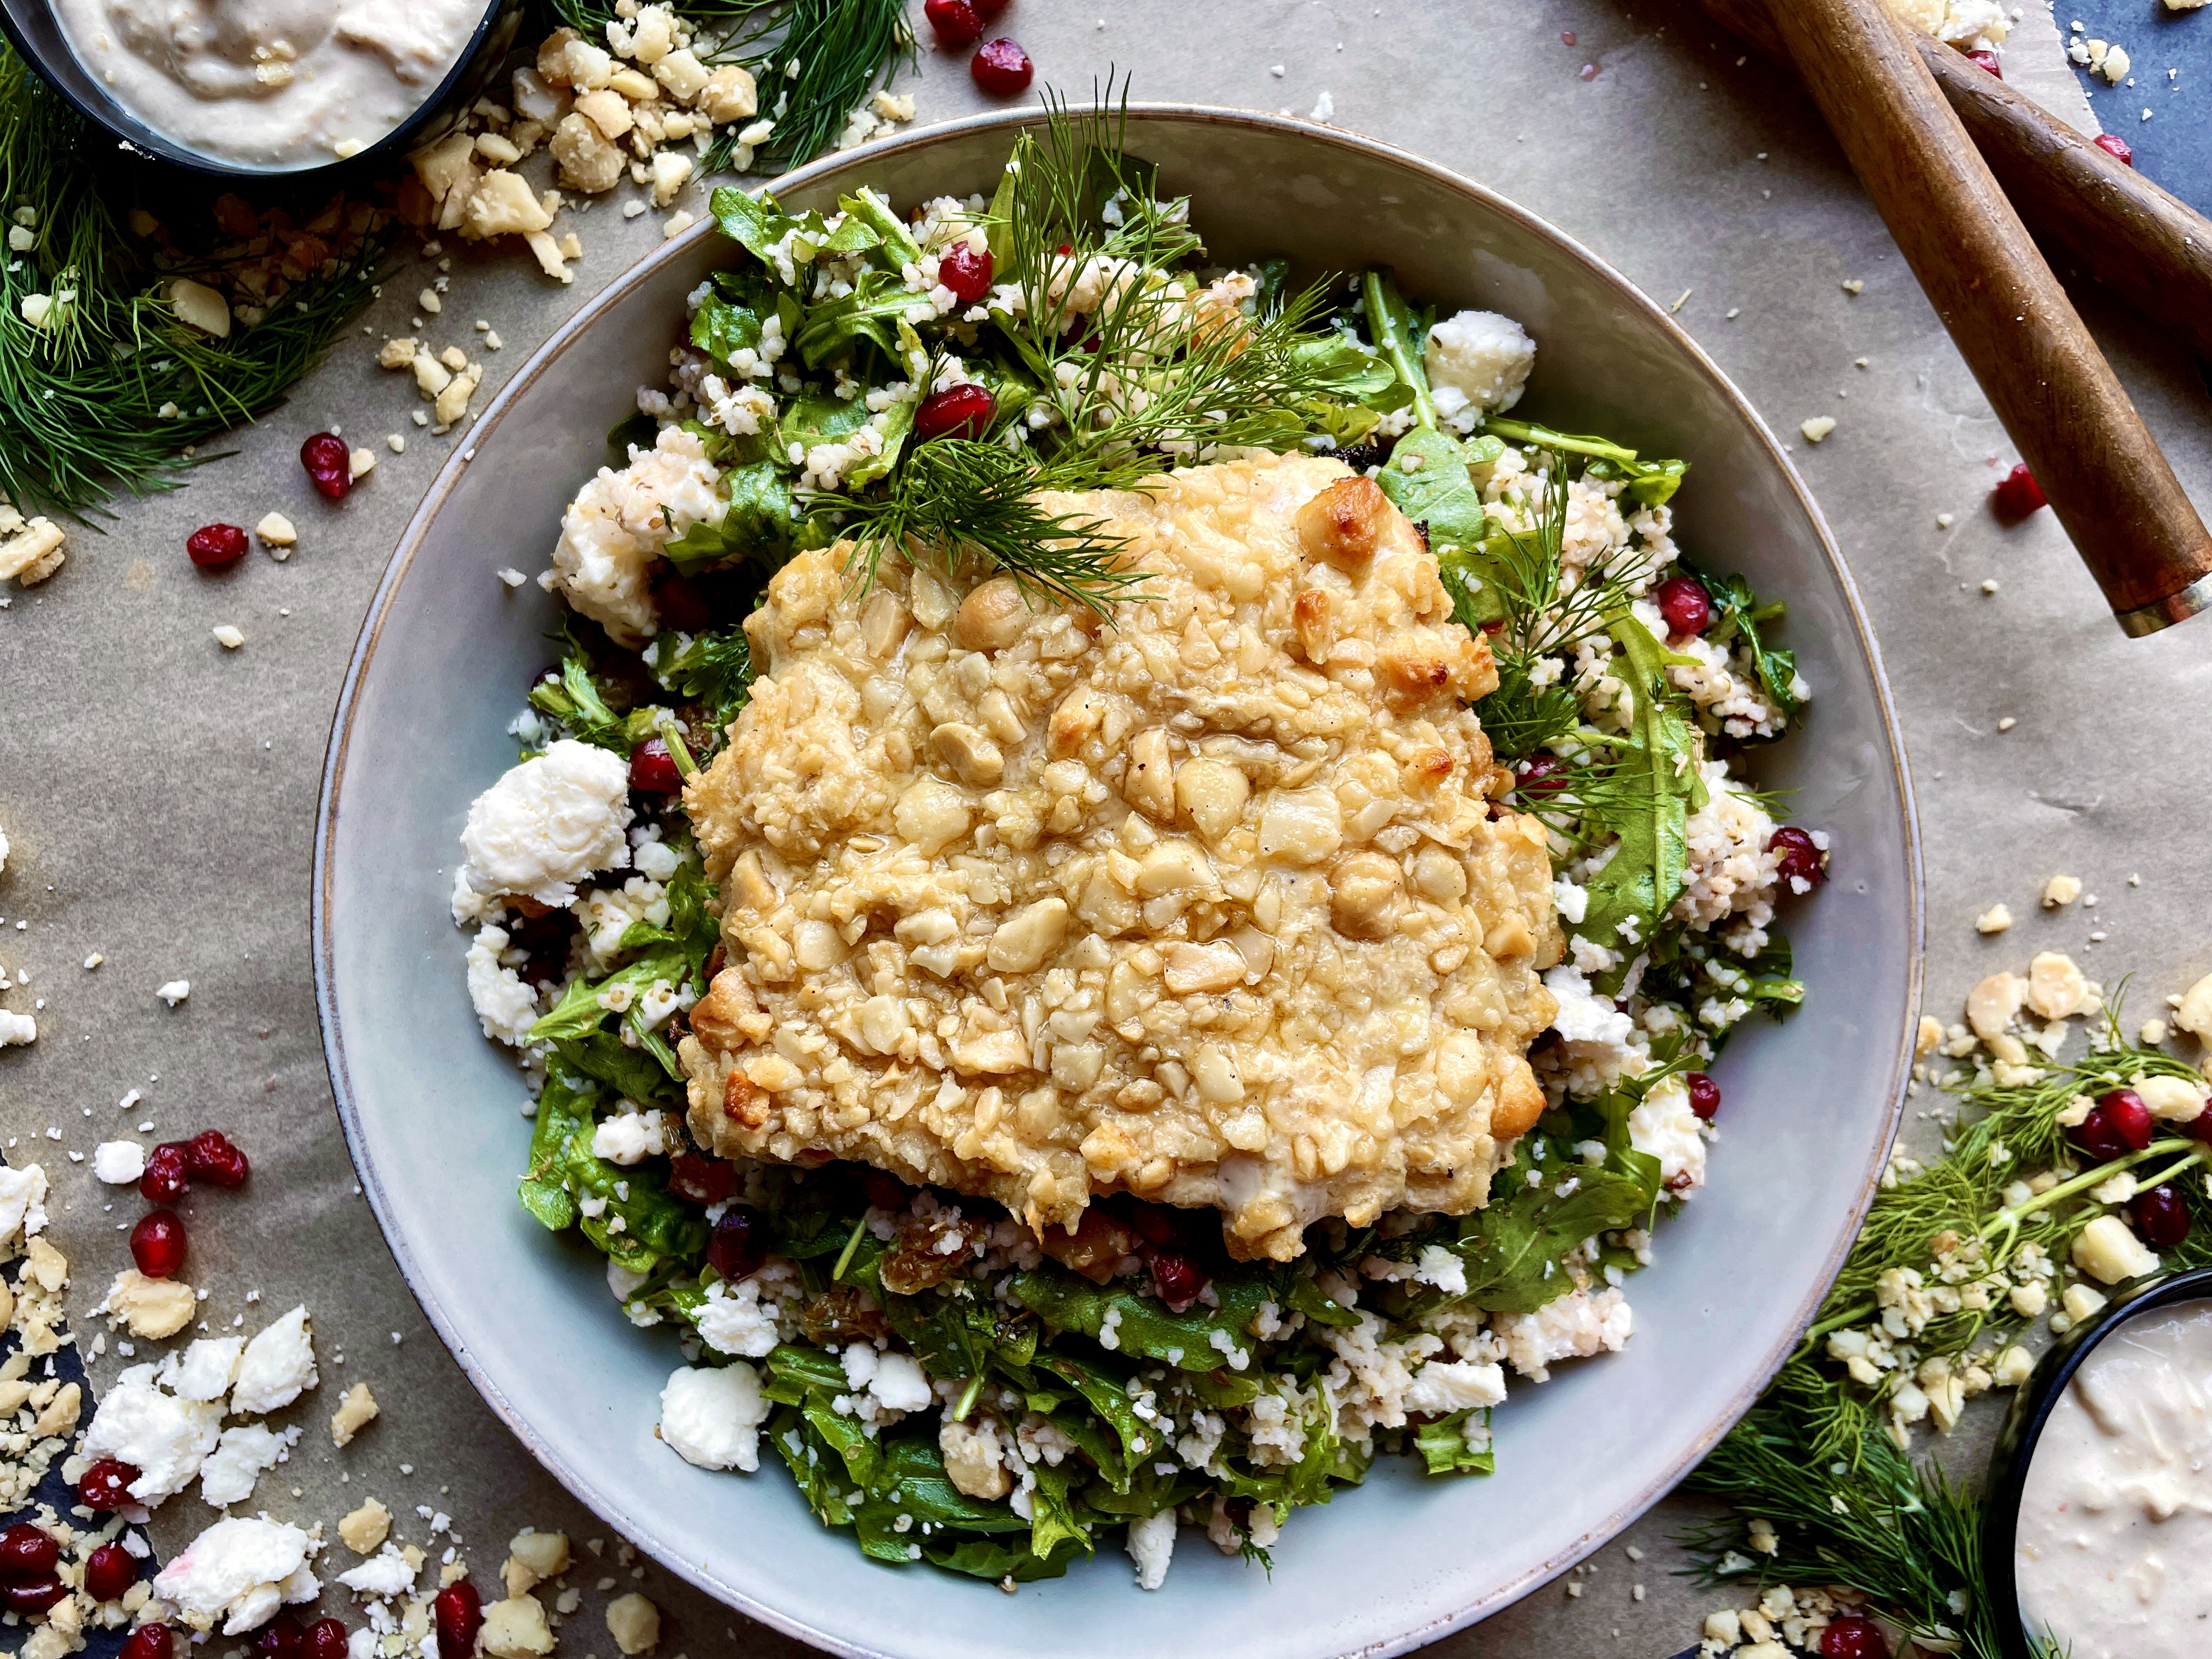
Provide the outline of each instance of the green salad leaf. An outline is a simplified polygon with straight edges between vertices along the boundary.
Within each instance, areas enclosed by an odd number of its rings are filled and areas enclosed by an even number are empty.
[[[1760,629],[1786,617],[1785,602],[1759,606],[1747,579],[1740,574],[1723,579],[1701,578],[1717,616],[1705,637],[1722,646],[1740,636],[1753,658],[1759,681],[1770,701],[1785,716],[1795,716],[1803,705],[1796,693],[1797,669],[1793,651],[1770,647],[1764,643]]]

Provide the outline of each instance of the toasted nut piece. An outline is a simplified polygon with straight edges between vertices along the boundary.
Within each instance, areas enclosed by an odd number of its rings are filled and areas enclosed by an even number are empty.
[[[1294,626],[1303,654],[1309,662],[1317,665],[1325,664],[1335,645],[1336,638],[1330,599],[1325,591],[1310,587],[1297,593],[1293,603]]]
[[[905,605],[896,593],[880,588],[870,597],[862,611],[860,626],[863,642],[872,655],[878,659],[888,659],[904,640],[909,629],[911,617]]]
[[[1129,744],[1121,793],[1129,803],[1160,823],[1170,820],[1175,812],[1174,769],[1170,759],[1168,734],[1164,728],[1155,726],[1138,733]]]
[[[1209,840],[1218,841],[1236,826],[1249,795],[1249,783],[1241,770],[1224,763],[1200,758],[1185,761],[1176,771],[1175,784],[1176,800],[1186,816]]]
[[[1012,643],[1029,624],[1030,611],[1012,578],[1001,575],[979,585],[962,601],[952,623],[957,642],[971,651],[997,650]]]
[[[950,722],[935,726],[931,735],[933,746],[964,782],[979,787],[995,785],[1004,777],[1004,757],[997,744],[975,726],[960,722]]]
[[[1498,1079],[1498,1100],[1491,1115],[1490,1131],[1494,1139],[1504,1140],[1516,1137],[1533,1128],[1545,1109],[1546,1098],[1526,1060],[1516,1054],[1504,1057],[1504,1076]]]
[[[754,77],[742,67],[732,64],[715,70],[693,100],[695,108],[717,125],[752,118],[757,112],[757,96]]]
[[[1304,551],[1310,559],[1322,560],[1354,572],[1364,567],[1379,550],[1395,509],[1373,479],[1357,477],[1339,481],[1323,489],[1298,510],[1295,522]]]
[[[1403,876],[1395,860],[1378,852],[1364,850],[1347,854],[1337,860],[1329,872],[1332,921],[1336,932],[1347,939],[1373,940],[1388,938],[1395,932],[1404,896]]]

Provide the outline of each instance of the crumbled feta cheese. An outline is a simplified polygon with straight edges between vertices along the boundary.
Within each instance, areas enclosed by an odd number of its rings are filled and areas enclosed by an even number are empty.
[[[44,1203],[47,1192],[47,1181],[41,1165],[33,1164],[17,1168],[0,1164],[0,1243],[4,1243],[20,1232],[27,1239],[44,1230],[47,1218]]]
[[[150,1507],[184,1490],[219,1443],[222,1411],[219,1403],[181,1400],[159,1387],[155,1365],[143,1363],[121,1372],[102,1397],[81,1444],[82,1454],[88,1459],[115,1457],[141,1471],[128,1489],[133,1498]]]
[[[392,1598],[405,1594],[412,1588],[416,1572],[398,1547],[386,1542],[376,1554],[362,1564],[336,1576],[337,1582],[361,1597]]]
[[[1669,1076],[1653,1086],[1630,1114],[1628,1127],[1633,1148],[1660,1159],[1662,1182],[1670,1190],[1680,1192],[1695,1188],[1704,1182],[1707,1149],[1698,1120],[1691,1109],[1686,1087],[1679,1076]]]
[[[1134,1520],[1128,1524],[1126,1547],[1136,1565],[1137,1583],[1142,1589],[1155,1590],[1161,1587],[1169,1571],[1174,1547],[1177,1523],[1176,1513],[1170,1507],[1152,1516]]]
[[[1432,1360],[1416,1372],[1401,1401],[1406,1412],[1439,1415],[1468,1408],[1492,1407],[1504,1401],[1505,1388],[1502,1367],[1497,1364],[1462,1360],[1448,1362]]]
[[[246,1425],[224,1430],[216,1449],[205,1458],[200,1470],[202,1498],[213,1508],[222,1509],[250,1498],[258,1474],[276,1465],[287,1453],[290,1442],[285,1436],[260,1425]],[[295,1440],[298,1431],[295,1427],[288,1432]]]
[[[159,1381],[182,1399],[197,1401],[220,1401],[229,1391],[246,1343],[241,1335],[198,1339],[180,1353],[172,1352],[163,1364]]]
[[[300,1304],[265,1328],[247,1344],[240,1360],[231,1400],[231,1411],[240,1413],[262,1413],[282,1408],[319,1383],[307,1309]]]
[[[660,559],[666,544],[696,523],[720,519],[727,505],[714,491],[720,472],[708,459],[701,438],[678,426],[663,427],[651,451],[631,447],[629,464],[620,471],[604,467],[579,492],[563,514],[561,534],[553,555],[558,581],[574,609],[605,625],[618,643],[636,646],[659,629],[650,588],[651,567]]]
[[[687,1462],[708,1469],[757,1469],[757,1429],[768,1415],[768,1403],[761,1394],[757,1375],[752,1366],[740,1360],[720,1368],[682,1368],[672,1373],[661,1394],[660,1438]]]
[[[312,1601],[321,1588],[307,1565],[312,1540],[299,1527],[258,1518],[227,1518],[203,1531],[154,1581],[153,1593],[175,1607],[182,1620],[197,1632],[210,1632],[220,1619],[223,1634],[236,1635],[264,1625],[282,1605]]]
[[[129,1140],[101,1142],[95,1149],[93,1160],[93,1170],[96,1178],[106,1183],[122,1186],[135,1185],[144,1173],[145,1151],[138,1142]]]
[[[619,1114],[603,1120],[595,1127],[592,1144],[592,1155],[620,1165],[634,1165],[648,1155],[658,1156],[665,1152],[662,1113],[654,1110]]]
[[[191,985],[188,980],[179,978],[164,983],[157,988],[155,994],[173,1009],[188,999],[191,993]]]
[[[720,1280],[708,1287],[704,1301],[696,1310],[694,1323],[703,1343],[716,1352],[747,1358],[763,1358],[774,1350],[780,1339],[774,1308],[760,1301],[758,1283],[750,1279],[733,1285]]]
[[[551,906],[567,907],[575,897],[575,884],[598,870],[628,867],[630,854],[624,831],[629,822],[628,768],[621,755],[564,738],[538,756],[511,769],[471,805],[461,839],[465,856],[462,876],[471,890],[482,896],[524,895]]]
[[[1462,430],[1471,430],[1483,413],[1507,411],[1518,403],[1534,366],[1536,344],[1518,322],[1498,313],[1466,309],[1431,326],[1425,343],[1424,358],[1438,416]]]
[[[500,927],[488,923],[481,927],[466,956],[466,979],[470,998],[485,1036],[518,1048],[526,1042],[538,1015],[536,991],[502,962],[511,936]]]

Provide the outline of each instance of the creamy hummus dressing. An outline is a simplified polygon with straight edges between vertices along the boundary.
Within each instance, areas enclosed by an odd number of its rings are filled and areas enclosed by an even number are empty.
[[[2212,1647],[2212,1302],[2197,1302],[2131,1319],[2100,1341],[2055,1405],[2033,1455],[2019,1514],[2015,1554],[2021,1610],[2032,1632],[2046,1631],[2073,1659],[2201,1659]]]
[[[193,151],[233,162],[271,167],[298,165],[349,155],[396,129],[428,98],[466,46],[486,8],[483,0],[52,0],[75,52],[119,103],[157,131]]]

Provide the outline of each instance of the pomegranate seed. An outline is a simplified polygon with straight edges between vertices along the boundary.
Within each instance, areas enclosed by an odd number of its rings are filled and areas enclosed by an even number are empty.
[[[2130,1150],[2140,1151],[2148,1146],[2155,1133],[2153,1116],[2142,1097],[2133,1089],[2121,1088],[2109,1091],[2098,1098],[2097,1105],[2106,1113],[2113,1130]]]
[[[941,45],[952,50],[969,46],[981,38],[984,24],[971,0],[925,0],[924,14]]]
[[[353,485],[349,449],[340,436],[328,432],[314,434],[303,442],[299,456],[317,491],[329,500],[343,500]]]
[[[1786,825],[1777,829],[1769,839],[1768,848],[1777,854],[1777,875],[1784,879],[1800,878],[1815,885],[1826,879],[1826,872],[1823,856],[1807,830]]]
[[[713,622],[713,611],[697,583],[678,574],[667,574],[654,583],[653,589],[653,604],[660,622],[665,626],[694,635],[706,630]]]
[[[933,394],[921,403],[913,420],[916,440],[924,441],[948,435],[981,439],[995,410],[995,400],[987,387],[973,383],[963,383]]]
[[[259,1631],[253,1639],[251,1650],[264,1659],[303,1659],[306,1633],[297,1617],[289,1613],[280,1613]]]
[[[1661,583],[1655,592],[1656,603],[1673,637],[1702,635],[1712,620],[1712,608],[1708,592],[1694,577],[1679,574]]]
[[[1129,1222],[1136,1232],[1149,1243],[1155,1245],[1168,1245],[1176,1243],[1181,1232],[1177,1218],[1173,1210],[1157,1205],[1139,1202],[1132,1206]]]
[[[1540,755],[1531,758],[1517,769],[1516,788],[1518,793],[1530,796],[1548,796],[1559,793],[1566,785],[1566,764],[1554,756]]]
[[[994,18],[1006,9],[1009,0],[970,0],[978,16],[987,20]]]
[[[185,1145],[186,1163],[191,1175],[224,1188],[234,1188],[244,1184],[251,1171],[246,1158],[221,1131],[210,1130],[201,1133]]]
[[[173,1636],[166,1625],[149,1624],[138,1626],[125,1642],[121,1651],[121,1659],[173,1659]]]
[[[1858,1614],[1843,1614],[1831,1620],[1821,1636],[1818,1650],[1822,1659],[1889,1659],[1889,1650],[1878,1626],[1872,1620]]]
[[[2125,165],[2132,166],[2132,149],[2126,140],[2116,134],[2104,133],[2094,138],[2093,143]]]
[[[305,1659],[346,1659],[349,1653],[349,1636],[344,1624],[334,1618],[323,1618],[315,1622],[307,1628],[305,1646]]]
[[[2011,520],[2022,520],[2047,505],[2046,498],[2025,463],[2020,463],[1993,489],[1994,500],[2000,513]]]
[[[130,1494],[129,1487],[142,1477],[140,1469],[113,1457],[98,1460],[84,1470],[79,1480],[77,1489],[81,1501],[87,1506],[98,1511],[111,1511],[137,1501]]]
[[[2191,1229],[2191,1218],[2185,1202],[2171,1185],[2162,1184],[2136,1195],[2129,1205],[2130,1214],[2142,1239],[2154,1249],[2168,1249],[2181,1243]]]
[[[1710,1075],[1700,1072],[1692,1072],[1686,1074],[1684,1079],[1691,1109],[1699,1120],[1711,1121],[1716,1116],[1721,1104],[1721,1091],[1717,1084]]]
[[[143,1198],[153,1204],[167,1204],[182,1196],[188,1190],[190,1172],[186,1142],[160,1143],[149,1157],[138,1187]]]
[[[988,94],[999,97],[1014,97],[1027,89],[1033,77],[1033,64],[1024,51],[1012,39],[1002,37],[980,46],[971,61],[971,76],[979,88]]]
[[[121,1544],[112,1542],[100,1546],[88,1557],[83,1573],[83,1589],[94,1601],[105,1602],[121,1598],[138,1579],[137,1562]]]
[[[187,1247],[187,1235],[179,1217],[173,1210],[164,1207],[149,1212],[139,1220],[130,1235],[129,1246],[138,1271],[148,1279],[168,1279],[183,1266]]]
[[[963,240],[939,258],[939,281],[963,305],[972,305],[982,300],[990,291],[994,269],[993,258],[988,249],[978,250]]]
[[[0,1532],[0,1582],[16,1583],[52,1575],[60,1559],[59,1542],[41,1528],[31,1522],[17,1522]]]
[[[669,1188],[679,1196],[696,1204],[709,1205],[726,1200],[736,1190],[739,1178],[737,1166],[726,1160],[688,1153],[678,1153],[672,1159]]]
[[[768,1228],[763,1213],[749,1206],[739,1204],[728,1207],[715,1223],[707,1249],[707,1261],[722,1279],[736,1283],[757,1271],[767,1255]]]
[[[1209,1279],[1193,1257],[1181,1249],[1160,1248],[1150,1251],[1150,1263],[1158,1295],[1172,1310],[1179,1312],[1194,1302],[1204,1290]]]
[[[884,1171],[871,1169],[864,1172],[861,1178],[864,1193],[869,1204],[878,1209],[895,1212],[905,1209],[908,1200],[908,1190],[903,1182]]]
[[[1965,54],[1968,60],[2000,80],[2003,78],[2000,60],[1995,52],[1985,50],[1976,50]]]
[[[630,787],[643,793],[665,795],[681,793],[683,779],[665,740],[656,736],[641,741],[631,752],[629,774]]]
[[[246,532],[239,526],[214,522],[198,528],[187,538],[185,547],[192,563],[204,568],[222,568],[235,562],[245,556],[248,546]]]
[[[25,1614],[45,1613],[68,1596],[69,1591],[56,1577],[50,1577],[0,1587],[0,1606],[13,1613]]]
[[[483,1619],[480,1597],[476,1587],[465,1578],[440,1589],[434,1600],[434,1616],[440,1659],[470,1659]]]
[[[2072,1127],[2069,1133],[2073,1144],[2098,1162],[2107,1162],[2124,1156],[2130,1148],[2112,1125],[2110,1115],[2100,1107],[2091,1110],[2081,1123]]]
[[[2212,1107],[2209,1107],[2195,1118],[2175,1125],[2176,1130],[2182,1134],[2200,1142],[2212,1143]]]

